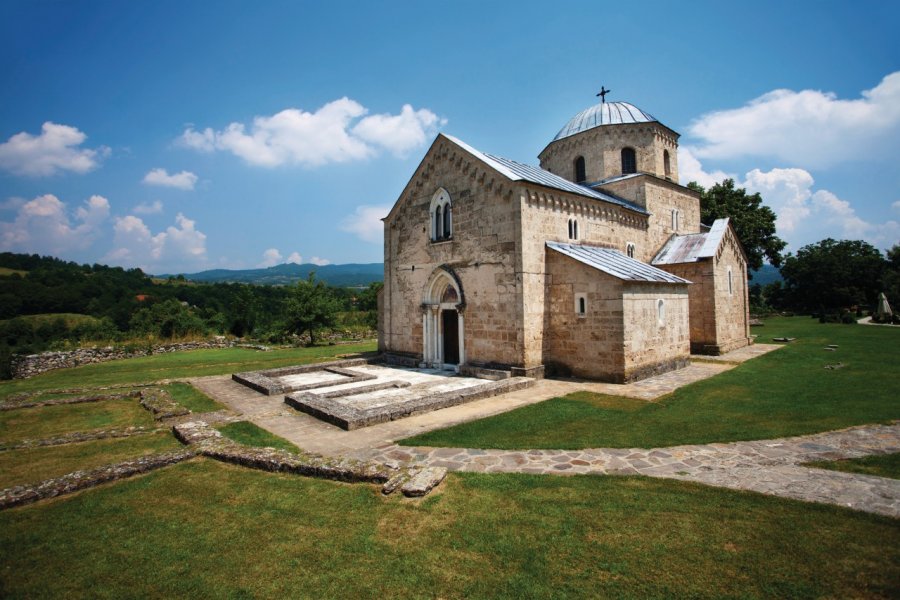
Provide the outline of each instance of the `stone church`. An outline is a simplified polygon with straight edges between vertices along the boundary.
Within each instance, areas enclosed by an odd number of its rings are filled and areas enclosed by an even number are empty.
[[[539,155],[539,168],[479,151],[450,136],[439,133],[384,222],[384,287],[379,298],[379,347],[390,362],[479,374],[502,370],[524,376],[567,375],[614,382],[628,382],[685,366],[691,353],[720,354],[750,343],[748,321],[747,258],[727,218],[701,224],[699,194],[679,183],[677,153],[679,134],[630,103],[604,101],[573,116]]]

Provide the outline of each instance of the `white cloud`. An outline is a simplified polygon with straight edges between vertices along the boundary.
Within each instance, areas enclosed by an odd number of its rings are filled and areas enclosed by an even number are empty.
[[[692,152],[699,158],[729,159],[747,156],[774,157],[791,164],[807,167],[824,167],[848,160],[870,160],[879,152],[894,155],[900,150],[900,71],[887,75],[874,89],[863,91],[861,99],[839,100],[834,93],[811,90],[796,91],[781,89],[767,93],[739,108],[714,112],[701,116],[688,129],[690,135],[700,140]]]
[[[179,213],[176,217],[175,224],[154,235],[144,222],[138,216],[130,215],[115,219],[114,228],[114,249],[104,258],[111,261],[128,266],[137,266],[149,272],[164,270],[183,270],[202,266],[207,263],[206,246],[206,235],[197,229],[194,221]]]
[[[160,214],[163,210],[163,204],[160,200],[156,200],[150,203],[140,203],[133,208],[132,212],[136,214],[150,215],[151,214]]]
[[[891,208],[895,211],[900,213],[900,200],[896,201],[895,201],[891,204]]]
[[[97,167],[99,163],[99,158],[109,154],[109,149],[102,146],[97,149],[79,148],[88,137],[75,127],[57,124],[47,121],[42,126],[41,133],[36,136],[23,132],[13,135],[7,142],[0,144],[0,167],[16,175],[35,176],[49,176],[61,171],[71,171],[77,173],[85,173]]]
[[[89,248],[101,233],[101,225],[109,217],[110,207],[107,199],[98,195],[92,196],[75,210],[72,219],[65,204],[52,194],[47,194],[23,203],[18,207],[16,218],[11,222],[0,222],[0,245],[4,250],[31,252],[58,255]]]
[[[0,210],[11,210],[16,211],[23,206],[26,202],[25,198],[17,197],[9,197],[4,201],[0,202]]]
[[[696,182],[706,188],[711,186],[728,178],[735,179],[734,175],[729,174],[719,170],[711,172],[706,172],[703,168],[699,160],[695,157],[691,148],[687,146],[682,146],[678,148],[678,162],[679,180],[685,184],[692,182]]]
[[[323,266],[331,264],[330,260],[314,256],[309,259],[309,263],[319,266]]]
[[[383,230],[384,226],[381,219],[387,215],[390,210],[390,206],[384,205],[363,205],[357,207],[353,214],[349,215],[343,219],[340,225],[340,229],[354,234],[364,241],[374,243],[381,243],[383,239]]]
[[[759,192],[765,203],[773,209],[777,216],[777,228],[779,236],[790,242],[790,248],[794,250],[804,245],[816,242],[827,237],[838,239],[862,239],[880,248],[890,247],[900,236],[900,224],[891,220],[879,223],[871,223],[860,217],[850,202],[840,198],[830,191],[822,189],[814,190],[814,178],[804,169],[773,169],[767,172],[754,169],[746,174],[746,180],[736,184],[752,193]]]
[[[290,254],[285,262],[288,263],[299,264],[297,265],[303,264],[302,257],[298,252],[294,252]]]
[[[382,114],[367,116],[354,126],[352,132],[361,139],[374,144],[382,146],[398,156],[404,156],[410,151],[425,144],[428,138],[438,126],[442,126],[447,123],[445,119],[440,119],[433,113],[426,109],[414,110],[411,105],[405,104],[399,115]]]
[[[257,264],[257,267],[262,268],[268,268],[282,263],[283,255],[275,248],[269,248],[263,252],[263,260]]]
[[[181,145],[201,151],[210,152],[214,150],[229,151],[252,165],[270,167],[291,164],[309,167],[365,159],[377,154],[380,146],[400,156],[421,145],[445,122],[427,109],[414,110],[411,106],[405,104],[399,115],[382,114],[365,117],[367,109],[354,100],[345,97],[326,104],[313,113],[292,107],[270,116],[257,116],[248,130],[243,123],[234,122],[218,132],[209,127],[198,132],[189,126],[178,140]]]
[[[166,169],[158,168],[148,172],[143,179],[143,183],[157,186],[172,187],[184,190],[193,190],[198,178],[194,173],[184,170],[176,174],[169,175]]]

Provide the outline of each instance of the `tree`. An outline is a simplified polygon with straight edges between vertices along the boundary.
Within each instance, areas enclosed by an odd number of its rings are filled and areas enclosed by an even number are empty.
[[[880,251],[865,241],[839,241],[829,238],[816,243],[804,246],[794,255],[788,255],[781,270],[785,285],[785,299],[788,305],[798,310],[807,311],[844,309],[857,305],[872,306],[876,302],[887,262],[883,258]]]
[[[316,330],[326,327],[332,327],[335,323],[339,306],[331,291],[324,282],[315,280],[315,275],[312,271],[306,280],[301,280],[291,289],[291,293],[285,305],[285,332],[289,334],[300,334],[308,331],[310,338],[310,344],[314,344]]]
[[[748,268],[755,270],[761,269],[764,259],[777,268],[782,264],[782,251],[787,244],[776,235],[776,215],[769,207],[764,205],[760,193],[748,194],[744,188],[735,188],[734,179],[728,179],[714,185],[707,190],[695,182],[688,183],[688,187],[701,193],[701,222],[708,224],[719,218],[728,218],[748,257]]]
[[[885,293],[892,310],[896,315],[900,309],[900,244],[896,244],[886,252],[887,262],[883,278],[881,291]]]

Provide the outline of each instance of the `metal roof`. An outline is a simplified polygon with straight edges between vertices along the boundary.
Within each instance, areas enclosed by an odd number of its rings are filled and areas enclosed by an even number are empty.
[[[701,259],[713,257],[716,253],[728,226],[729,218],[723,218],[715,221],[708,232],[684,235],[673,235],[651,262],[656,265],[696,262]]]
[[[639,282],[688,284],[692,282],[627,256],[617,250],[580,245],[553,242],[547,241],[546,246],[587,265],[604,272],[621,280]]]
[[[642,214],[649,214],[644,208],[611,194],[599,191],[574,183],[538,167],[524,164],[508,159],[481,152],[458,139],[448,135],[442,134],[448,139],[476,157],[485,162],[508,178],[514,181],[523,181],[584,196],[617,205]]]
[[[577,114],[558,132],[553,141],[561,139],[601,125],[623,124],[649,122],[657,121],[656,118],[627,102],[610,102],[597,104]]]

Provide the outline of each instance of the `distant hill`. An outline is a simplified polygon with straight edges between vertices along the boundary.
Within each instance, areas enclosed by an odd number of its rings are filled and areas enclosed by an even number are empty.
[[[752,271],[752,278],[750,282],[751,285],[758,284],[765,286],[776,281],[782,281],[783,279],[778,269],[770,264],[763,264],[760,270],[756,271]]]
[[[315,272],[316,278],[334,287],[347,287],[366,286],[373,282],[383,281],[383,263],[329,265],[319,266],[312,264],[301,264],[287,263],[267,268],[239,270],[217,269],[183,275],[186,279],[197,282],[210,283],[226,282],[247,283],[259,285],[289,285],[307,277],[311,271]],[[163,274],[156,277],[167,278],[172,275]]]

